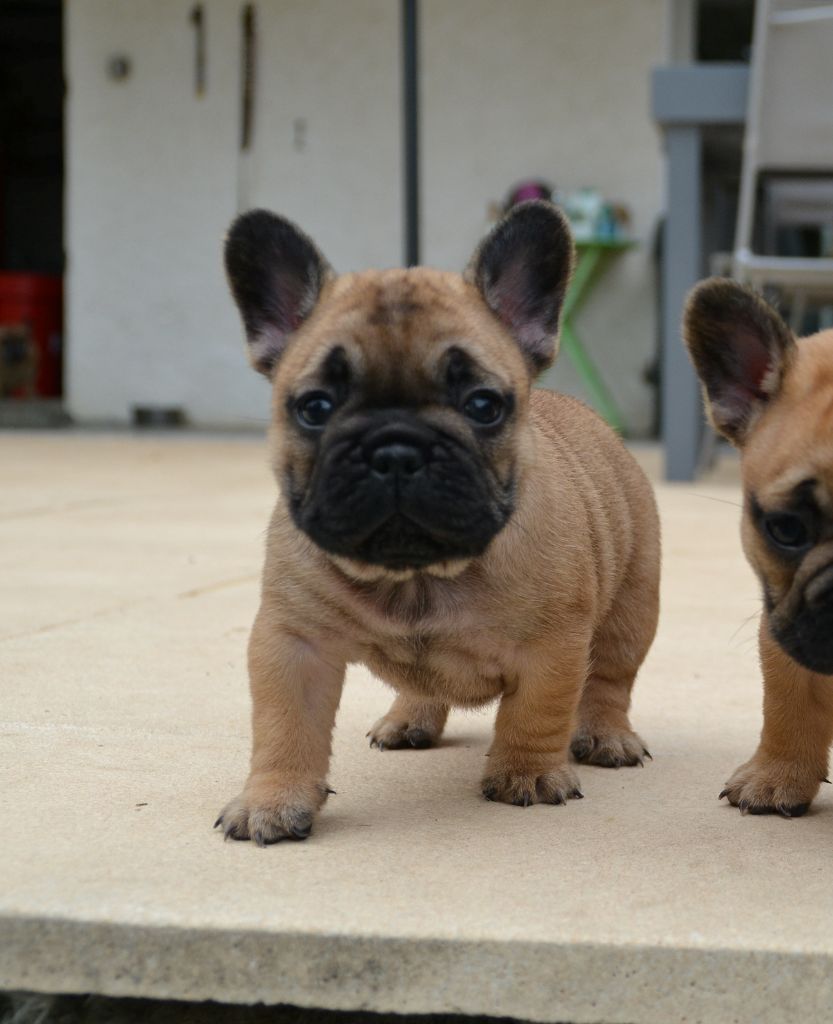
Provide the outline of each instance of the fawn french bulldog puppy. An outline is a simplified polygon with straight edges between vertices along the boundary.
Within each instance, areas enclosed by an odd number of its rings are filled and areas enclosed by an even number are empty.
[[[828,753],[833,735],[833,385],[833,331],[829,330],[797,341],[777,312],[755,293],[731,281],[717,278],[704,281],[691,292],[684,317],[684,336],[704,390],[705,402],[715,428],[741,450],[744,497],[742,536],[745,553],[761,582],[764,605],[759,635],[764,684],[764,721],[760,743],[753,757],[734,772],[720,795],[745,812],[756,814],[776,812],[790,818],[805,813],[827,773]]]
[[[265,843],[308,836],[314,814],[326,800],[331,734],[348,662],[362,662],[397,691],[392,707],[368,734],[377,748],[428,747],[439,739],[450,707],[500,702],[482,792],[488,799],[518,804],[560,804],[582,795],[568,754],[589,763],[613,766],[641,764],[646,750],[627,719],[631,688],[655,632],[658,609],[659,532],[651,486],[619,440],[593,412],[571,398],[531,389],[531,381],[555,356],[560,312],[574,257],[568,225],[553,206],[530,202],[510,213],[481,244],[465,276],[422,268],[335,275],[309,239],[290,223],[266,211],[247,212],[230,229],[225,252],[228,277],[245,326],[253,365],[273,381],[272,465],[282,491],[269,526],[261,605],[249,643],[254,745],[249,780],[216,821],[227,837]]]

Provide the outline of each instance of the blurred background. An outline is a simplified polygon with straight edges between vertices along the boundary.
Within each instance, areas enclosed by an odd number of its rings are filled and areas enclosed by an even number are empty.
[[[239,324],[221,272],[222,234],[237,212],[260,205],[288,214],[313,236],[338,271],[415,262],[461,270],[481,235],[514,199],[548,194],[564,205],[574,222],[582,262],[568,312],[563,355],[541,383],[584,397],[629,438],[665,437],[669,477],[693,476],[704,445],[699,397],[678,337],[684,289],[709,271],[733,273],[744,154],[754,90],[749,87],[756,11],[755,0],[202,0],[0,0],[0,424],[175,425],[256,430],[268,417],[268,386],[247,366]],[[795,257],[829,256],[833,198],[828,187],[796,221],[754,229]],[[833,20],[831,3],[774,1],[757,8],[805,26],[818,38]],[[807,330],[825,322],[829,306],[801,298],[800,317]],[[823,143],[833,169],[833,92],[817,98],[829,132]],[[829,78],[829,48],[813,60]],[[804,172],[802,154],[794,151],[794,172]]]

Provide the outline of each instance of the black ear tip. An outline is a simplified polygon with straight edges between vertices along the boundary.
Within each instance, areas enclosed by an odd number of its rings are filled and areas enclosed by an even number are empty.
[[[504,226],[530,231],[545,233],[556,233],[570,240],[572,236],[568,220],[562,211],[550,201],[538,199],[524,201],[516,205],[507,213],[502,222]]]
[[[717,309],[742,300],[759,302],[760,298],[753,290],[729,278],[714,276],[701,281],[690,290],[686,302],[686,310],[707,309]]]
[[[689,293],[686,300],[683,317],[684,334],[687,340],[696,338],[711,328],[725,329],[727,325],[745,322],[756,327],[759,331],[776,336],[787,336],[791,333],[778,312],[760,293],[751,287],[725,277],[711,277],[700,282]]]
[[[232,222],[231,231],[238,229],[242,230],[250,226],[260,222],[282,220],[279,216],[272,211],[262,208],[252,208],[238,215]]]
[[[240,275],[251,273],[253,266],[264,263],[286,265],[303,268],[305,273],[323,277],[330,273],[329,266],[308,236],[291,220],[265,209],[252,209],[238,216],[231,224],[224,245],[224,259],[227,273],[233,283]]]
[[[536,199],[521,202],[511,209],[484,240],[479,251],[481,268],[487,274],[502,266],[511,252],[538,266],[539,271],[544,267],[561,277],[569,278],[574,261],[574,248],[572,234],[567,218],[560,209],[549,201]]]
[[[261,209],[253,209],[239,215],[230,225],[224,243],[224,256],[227,269],[231,274],[239,264],[245,263],[253,248],[258,247],[262,241],[282,225],[282,219],[269,211]]]
[[[227,234],[227,242],[248,236],[255,232],[260,231],[265,227],[280,223],[281,219],[275,214],[265,209],[252,209],[237,216],[230,225]]]
[[[686,328],[694,327],[698,320],[704,317],[711,317],[733,299],[735,291],[739,286],[729,279],[713,277],[704,280],[695,285],[689,292],[686,298],[684,309],[683,321]]]
[[[290,235],[301,235],[300,230],[289,220],[266,209],[253,209],[240,214],[230,225],[225,242],[226,253],[240,245],[259,244],[268,239]]]

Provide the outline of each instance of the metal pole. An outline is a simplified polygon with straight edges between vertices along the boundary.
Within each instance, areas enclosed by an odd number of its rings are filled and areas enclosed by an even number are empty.
[[[666,479],[673,481],[691,481],[697,476],[704,420],[697,380],[681,338],[680,325],[686,294],[702,275],[701,204],[702,180],[701,176],[702,144],[699,125],[669,127],[666,134],[669,207],[666,220],[663,270],[664,312],[662,358],[662,432],[666,455]]]
[[[405,214],[404,233],[406,265],[412,266],[420,262],[420,241],[419,234],[420,220],[419,197],[419,127],[418,10],[418,0],[402,0],[402,41],[403,107],[403,141]]]

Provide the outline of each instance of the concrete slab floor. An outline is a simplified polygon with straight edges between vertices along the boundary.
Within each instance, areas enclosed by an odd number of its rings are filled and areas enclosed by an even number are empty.
[[[459,1013],[574,1022],[814,1021],[828,1019],[833,991],[833,891],[829,879],[833,792],[825,791],[804,820],[744,817],[716,800],[724,779],[754,748],[760,724],[761,691],[755,648],[758,590],[739,548],[737,472],[729,457],[715,476],[694,486],[658,485],[665,547],[661,630],[635,691],[634,720],[656,759],[642,770],[580,769],[586,800],[563,807],[517,808],[483,802],[477,790],[494,712],[453,713],[446,738],[437,750],[381,753],[367,748],[364,731],[389,703],[390,693],[361,669],[352,670],[338,718],[331,782],[336,790],[308,842],[262,848],[223,841],[210,828],[219,808],[242,783],[250,743],[244,645],[256,607],[264,529],[274,493],[263,441],[243,437],[0,434],[0,664],[3,851],[0,860],[0,988],[409,1013]]]

